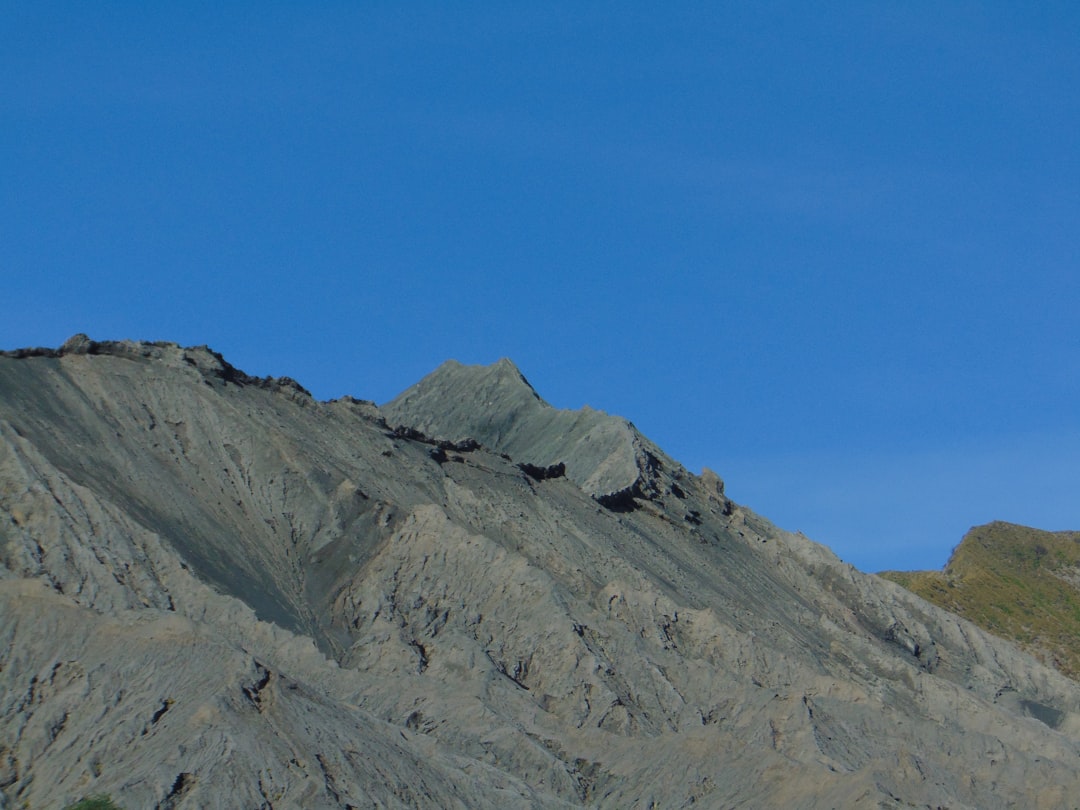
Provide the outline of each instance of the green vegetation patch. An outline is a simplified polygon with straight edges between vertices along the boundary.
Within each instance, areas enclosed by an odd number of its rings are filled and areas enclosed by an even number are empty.
[[[110,797],[103,795],[87,797],[67,806],[64,810],[122,810],[119,806],[113,802]]]
[[[885,571],[879,575],[1003,638],[1009,639],[1048,665],[1080,681],[1080,532],[1050,532],[1002,522],[996,522],[971,529],[954,551],[943,571]]]

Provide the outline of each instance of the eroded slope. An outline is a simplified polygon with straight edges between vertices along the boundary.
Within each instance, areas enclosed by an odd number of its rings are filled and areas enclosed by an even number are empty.
[[[8,641],[0,675],[1,786],[8,800],[44,807],[53,781],[67,797],[106,790],[129,806],[224,807],[230,790],[252,798],[251,806],[500,806],[727,806],[874,807],[902,802],[958,807],[1055,806],[1076,793],[1080,691],[1075,684],[993,637],[884,581],[861,574],[804,538],[788,534],[724,498],[718,479],[693,477],[620,420],[596,413],[559,422],[560,443],[483,425],[527,425],[544,406],[530,389],[473,401],[465,427],[437,421],[439,396],[411,404],[412,424],[357,400],[317,403],[292,381],[253,380],[204,348],[78,340],[61,350],[0,357],[0,577],[0,630]],[[508,363],[484,370],[444,367],[438,390],[474,391],[478,373],[503,391]],[[155,642],[159,631],[180,633],[178,648],[203,678],[168,680],[180,664]],[[590,476],[609,459],[631,459],[620,490],[590,487]],[[98,673],[71,692],[37,686],[56,671]],[[604,436],[604,453],[577,455],[585,436]],[[402,782],[422,758],[421,790]],[[103,709],[73,712],[72,694]]]

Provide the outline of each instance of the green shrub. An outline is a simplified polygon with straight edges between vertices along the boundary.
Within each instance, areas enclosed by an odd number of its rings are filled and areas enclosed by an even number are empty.
[[[63,810],[122,810],[119,806],[113,802],[109,796],[101,795],[96,796],[86,797],[68,806]]]

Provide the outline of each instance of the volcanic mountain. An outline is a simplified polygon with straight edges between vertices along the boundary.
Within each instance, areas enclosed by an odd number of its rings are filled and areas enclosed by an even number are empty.
[[[78,335],[59,349],[9,350],[0,364],[0,807],[53,808],[91,794],[108,794],[124,808],[595,807],[1066,807],[1080,794],[1080,685],[1012,646],[888,581],[860,572],[801,535],[792,535],[728,499],[716,474],[693,475],[620,418],[593,410],[561,411],[546,404],[509,360],[478,368],[450,362],[382,408],[358,399],[317,402],[295,380],[250,377],[207,348],[161,343],[95,342]]]

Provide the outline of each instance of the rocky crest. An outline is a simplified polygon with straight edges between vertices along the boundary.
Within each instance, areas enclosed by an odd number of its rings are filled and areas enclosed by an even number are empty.
[[[465,366],[451,360],[381,408],[387,419],[394,423],[414,426],[429,434],[448,437],[469,436],[491,448],[545,467],[563,463],[566,475],[601,504],[618,511],[630,511],[639,507],[642,502],[673,495],[680,498],[678,481],[689,475],[682,466],[669,461],[667,468],[659,461],[663,454],[627,420],[588,408],[579,411],[557,410],[544,401],[510,360],[504,358],[491,366]]]
[[[715,473],[695,477],[620,419],[595,411],[563,412],[546,405],[508,360],[487,368],[448,364],[383,408],[349,398],[320,404],[292,381],[251,379],[208,349],[149,343],[97,343],[81,337],[58,350],[21,350],[0,359],[0,807],[55,807],[89,794],[108,793],[123,807],[729,807],[1063,807],[1080,789],[1080,686],[1011,646],[885,580],[860,573],[804,537],[787,533],[727,499]]]

